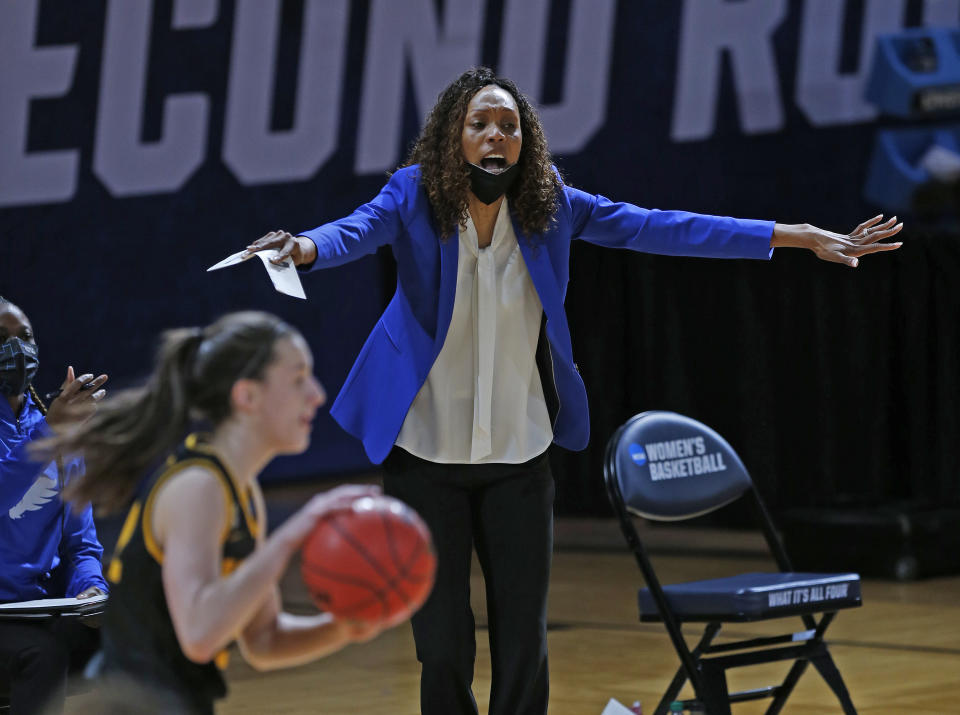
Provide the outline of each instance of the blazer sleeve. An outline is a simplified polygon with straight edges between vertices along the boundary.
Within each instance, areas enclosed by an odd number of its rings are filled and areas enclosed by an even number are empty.
[[[90,505],[79,511],[66,504],[64,508],[69,510],[64,529],[62,545],[64,560],[68,562],[67,567],[65,597],[72,597],[92,586],[96,586],[107,593],[109,589],[103,577],[101,559],[103,549],[97,537]]]
[[[60,555],[65,567],[65,597],[72,597],[92,586],[97,586],[106,593],[110,590],[103,576],[101,560],[103,549],[97,535],[91,505],[82,508],[66,503],[62,506],[66,513],[60,548]],[[76,459],[67,466],[67,470],[74,479],[82,473],[83,469],[82,460]],[[64,481],[71,481],[69,477]]]
[[[317,258],[307,271],[338,266],[375,252],[382,245],[393,243],[402,228],[401,212],[411,192],[416,190],[416,180],[409,170],[400,170],[393,175],[377,196],[345,217],[298,234],[309,238],[317,245]]]
[[[679,211],[666,211],[646,209],[625,202],[614,202],[600,195],[594,195],[569,187],[564,187],[564,194],[571,211],[573,237],[599,245],[665,255],[723,258],[741,258],[770,259],[774,250],[769,246],[775,222],[706,215]]]

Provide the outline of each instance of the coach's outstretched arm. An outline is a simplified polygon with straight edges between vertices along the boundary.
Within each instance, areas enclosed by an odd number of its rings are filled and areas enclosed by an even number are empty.
[[[843,263],[851,267],[856,267],[861,256],[876,252],[895,250],[901,246],[902,242],[884,243],[879,242],[900,232],[904,226],[895,216],[881,223],[884,215],[880,214],[860,224],[849,234],[844,235],[829,231],[807,224],[776,224],[771,239],[770,247],[790,247],[805,248],[814,252],[820,259],[833,262]]]
[[[811,249],[821,260],[842,263],[854,268],[858,265],[860,257],[871,253],[895,250],[901,246],[903,242],[885,243],[879,242],[900,232],[904,223],[898,223],[896,215],[881,223],[884,215],[880,214],[862,223],[846,235],[819,228],[810,224],[790,224],[776,223],[770,242],[771,248],[784,247]],[[280,263],[290,256],[296,265],[309,265],[317,259],[317,248],[312,240],[304,236],[296,236],[284,231],[273,231],[248,246],[248,250],[257,251],[273,247],[281,252],[274,260]]]

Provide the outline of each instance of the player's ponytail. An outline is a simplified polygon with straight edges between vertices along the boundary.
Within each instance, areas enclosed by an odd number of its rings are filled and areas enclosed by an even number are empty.
[[[77,503],[91,502],[107,512],[124,507],[131,497],[138,481],[183,438],[192,422],[201,420],[213,429],[232,414],[230,394],[233,383],[242,378],[260,379],[273,358],[275,340],[295,333],[294,329],[266,312],[230,313],[205,329],[189,328],[171,330],[164,333],[157,354],[154,370],[144,387],[127,390],[105,400],[91,419],[42,445],[61,454],[82,454],[85,460],[85,475],[70,484],[65,497]]]

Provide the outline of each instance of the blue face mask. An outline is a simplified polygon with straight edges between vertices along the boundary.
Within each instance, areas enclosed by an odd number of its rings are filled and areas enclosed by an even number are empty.
[[[18,396],[23,394],[31,383],[37,372],[39,366],[37,345],[13,336],[0,345],[0,394],[8,396]]]

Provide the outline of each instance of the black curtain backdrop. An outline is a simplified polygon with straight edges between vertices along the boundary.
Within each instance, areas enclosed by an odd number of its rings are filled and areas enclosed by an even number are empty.
[[[960,237],[914,230],[898,253],[866,257],[856,269],[821,262],[809,254],[780,249],[770,264],[661,257],[606,250],[580,243],[574,251],[567,303],[575,354],[590,397],[592,425],[591,445],[580,454],[554,448],[553,463],[558,482],[558,512],[565,514],[607,514],[601,469],[604,444],[617,426],[634,414],[651,409],[673,410],[701,420],[721,433],[739,453],[771,507],[777,509],[916,500],[937,505],[960,502],[960,473],[957,464],[960,424],[957,400]]]
[[[55,389],[67,365],[111,374],[111,390],[137,382],[147,372],[158,332],[171,326],[204,323],[229,310],[264,308],[301,327],[314,350],[317,374],[334,397],[395,284],[389,252],[305,278],[306,303],[277,294],[254,263],[209,274],[204,269],[271,229],[300,231],[343,216],[375,195],[414,139],[436,93],[468,65],[482,61],[508,74],[543,65],[521,84],[544,113],[548,137],[569,184],[646,207],[812,223],[843,232],[877,211],[862,195],[878,129],[918,126],[927,120],[877,118],[856,108],[876,34],[924,24],[958,26],[957,4],[902,0],[776,3],[582,0],[409,0],[390,2],[309,0],[56,3],[52,0],[13,0],[0,5],[0,129],[0,293],[22,305],[34,323],[41,345],[40,391]],[[600,470],[603,444],[618,424],[646,409],[683,412],[717,429],[739,451],[771,505],[778,509],[900,499],[958,502],[957,329],[960,240],[955,232],[925,231],[909,218],[902,251],[865,259],[857,270],[820,262],[801,251],[779,251],[771,263],[667,258],[575,245],[567,303],[576,358],[591,398],[592,438],[583,453],[554,450],[560,514],[607,514]],[[227,157],[227,127],[248,109],[230,102],[234,61],[252,56],[270,71],[270,140],[304,129],[296,107],[332,118],[329,127],[304,134],[319,141],[335,136],[331,153],[310,174],[244,179]],[[97,157],[136,156],[169,140],[170,101],[192,95],[208,105],[207,120],[190,125],[187,138],[200,141],[199,164],[180,185],[139,190],[97,169]],[[264,480],[331,480],[372,469],[359,444],[323,413],[317,420],[310,452],[274,461]],[[338,6],[346,13],[343,29],[322,46],[341,41],[342,68],[308,84],[299,74],[320,56],[301,54],[321,28],[304,20],[315,10],[334,18]],[[75,158],[72,192],[22,198],[31,168],[66,151]],[[395,157],[376,169],[359,160],[377,142],[359,129],[372,116],[382,121],[384,136],[396,136]],[[241,19],[262,10],[277,25],[263,36],[277,56],[234,38]],[[547,12],[544,33],[526,32],[519,48],[507,20],[532,7]],[[142,49],[144,89],[106,92],[106,77],[136,64]],[[136,153],[102,123],[116,112],[134,112]],[[927,196],[937,210],[954,201],[940,225],[960,226],[956,187],[935,187],[949,196]],[[690,95],[704,101],[681,113],[684,82],[713,77]],[[677,126],[713,114],[703,135],[677,137]],[[395,116],[370,100],[395,90],[402,106]],[[445,22],[478,7],[481,11],[470,28]],[[316,86],[338,89],[337,101],[308,99]],[[376,51],[399,37],[406,43],[385,61]],[[139,44],[111,55],[104,49],[131,35]],[[121,19],[144,7],[149,28]],[[819,67],[825,46],[836,51],[835,66]],[[604,89],[596,98],[579,99],[583,87]],[[762,108],[776,107],[780,123],[767,121]],[[419,34],[404,21],[427,17]],[[594,132],[569,139],[594,118]],[[391,62],[404,65],[393,88]],[[772,12],[779,17],[757,27],[753,21]],[[113,95],[118,104],[106,110],[100,97]],[[690,47],[703,52],[681,62]]]

